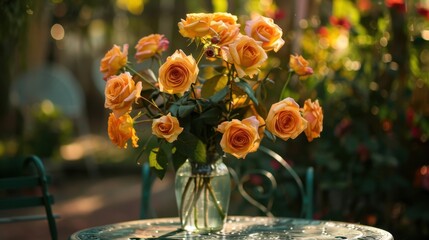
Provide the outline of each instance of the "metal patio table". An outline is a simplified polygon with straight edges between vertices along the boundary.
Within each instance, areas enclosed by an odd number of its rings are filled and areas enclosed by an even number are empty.
[[[77,232],[70,236],[70,240],[132,240],[155,239],[265,239],[283,239],[316,240],[358,239],[361,240],[393,240],[393,236],[387,231],[374,227],[344,222],[332,221],[311,220],[292,218],[252,217],[244,216],[230,216],[227,220],[223,230],[219,232],[206,234],[188,233],[180,229],[179,218],[160,218],[140,220],[112,224],[85,229]]]

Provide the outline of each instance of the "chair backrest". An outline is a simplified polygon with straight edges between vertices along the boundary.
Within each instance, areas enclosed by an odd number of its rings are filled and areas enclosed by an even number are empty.
[[[290,201],[299,202],[296,206],[299,206],[298,216],[302,218],[313,219],[313,209],[314,173],[312,166],[301,171],[295,171],[286,160],[274,151],[264,146],[260,146],[258,154],[247,155],[245,162],[251,162],[264,163],[270,165],[274,165],[274,171],[265,167],[242,164],[235,165],[229,168],[232,179],[238,193],[242,196],[242,200],[244,200],[251,204],[253,208],[255,207],[263,214],[270,216],[278,215],[279,211],[272,211],[274,205],[274,201],[285,203]],[[151,187],[155,177],[151,174],[149,165],[146,161],[142,166],[142,192],[140,218],[145,219],[149,217]],[[287,215],[284,206],[279,206],[283,213]],[[243,208],[236,210],[238,214],[243,214]],[[242,207],[246,205],[239,202],[234,205]],[[237,163],[243,163],[244,161],[231,160]]]
[[[0,217],[0,224],[24,221],[40,220],[44,219],[48,221],[50,234],[52,239],[57,239],[57,231],[55,219],[59,215],[54,215],[51,206],[54,202],[54,197],[48,192],[48,184],[50,183],[51,179],[46,173],[43,163],[37,156],[31,156],[24,159],[21,170],[14,176],[0,177],[0,211],[23,208],[34,207],[44,207],[45,215],[17,215],[5,217]],[[6,212],[10,214],[10,210]]]
[[[154,179],[154,174],[151,174],[150,167],[148,162],[145,162],[141,167],[141,175],[142,179],[141,190],[141,200],[140,217],[141,219],[145,219],[149,218],[150,214],[149,215],[150,203],[150,199],[152,186]]]
[[[68,69],[61,65],[55,64],[50,64],[30,71],[20,76],[12,82],[10,91],[11,93],[11,104],[16,107],[22,112],[26,126],[31,126],[32,118],[30,109],[36,104],[39,104],[47,99],[56,107],[60,110],[62,114],[72,120],[76,128],[75,135],[79,137],[90,134],[90,130],[89,121],[86,113],[85,98],[84,91],[72,73]],[[98,177],[98,169],[96,161],[93,156],[85,156],[84,160],[89,173],[93,177]]]

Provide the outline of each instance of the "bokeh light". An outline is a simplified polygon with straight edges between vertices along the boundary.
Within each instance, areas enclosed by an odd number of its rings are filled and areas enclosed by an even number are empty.
[[[52,38],[58,41],[63,39],[65,35],[65,31],[62,25],[58,24],[54,24],[51,28],[51,32],[50,30],[51,36]]]

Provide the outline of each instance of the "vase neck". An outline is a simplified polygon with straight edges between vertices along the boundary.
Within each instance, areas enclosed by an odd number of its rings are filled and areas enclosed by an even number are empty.
[[[221,155],[217,154],[209,158],[209,156],[207,156],[207,161],[204,163],[194,162],[190,162],[192,174],[204,175],[208,175],[214,170],[216,166],[216,162],[221,161],[222,161]]]

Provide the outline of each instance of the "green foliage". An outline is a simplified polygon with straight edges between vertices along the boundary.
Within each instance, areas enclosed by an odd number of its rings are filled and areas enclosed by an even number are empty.
[[[324,111],[324,130],[321,138],[311,145],[310,156],[311,162],[317,166],[318,186],[322,197],[319,203],[319,216],[323,218],[353,221],[379,226],[389,230],[396,236],[417,239],[422,236],[428,236],[429,222],[422,207],[429,197],[429,188],[425,187],[416,177],[422,168],[429,165],[428,158],[428,132],[429,118],[427,94],[429,90],[426,71],[429,65],[424,56],[429,43],[421,38],[421,34],[429,25],[428,20],[419,17],[416,9],[412,6],[404,13],[395,8],[372,4],[370,10],[363,11],[352,1],[335,0],[333,6],[332,15],[325,15],[321,12],[320,19],[328,19],[334,16],[348,22],[350,26],[324,21],[320,25],[304,29],[303,55],[308,57],[321,82],[302,82],[308,88],[312,83]],[[410,227],[406,233],[398,231],[416,223],[420,222],[419,229]],[[295,158],[305,160],[308,156],[299,156],[300,150]],[[313,39],[319,39],[320,44],[315,44]],[[346,47],[342,48],[338,43],[344,43]]]

